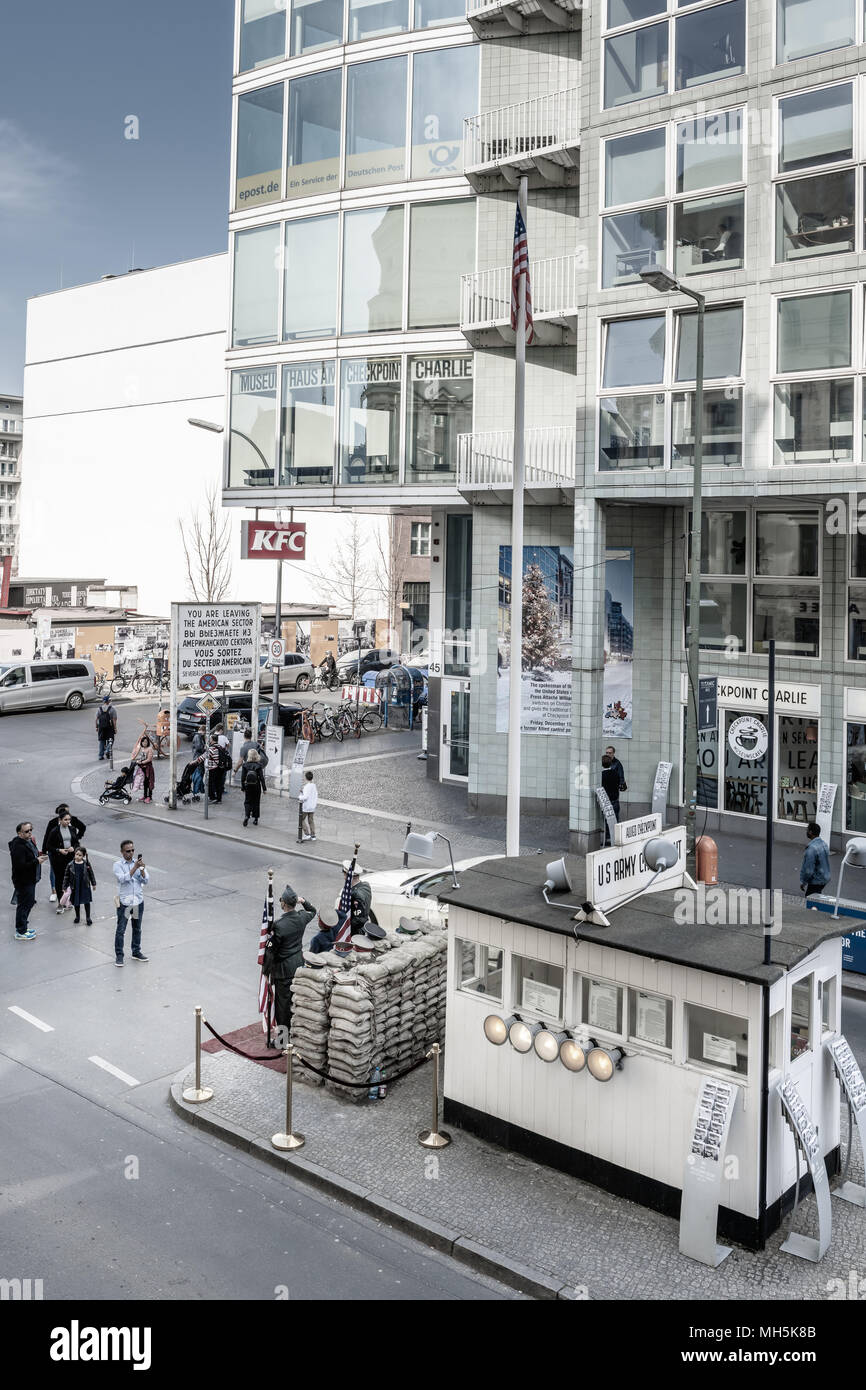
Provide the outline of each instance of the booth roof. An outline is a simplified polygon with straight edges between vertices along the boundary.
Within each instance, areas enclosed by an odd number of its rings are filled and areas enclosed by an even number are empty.
[[[440,890],[439,899],[454,906],[588,942],[755,983],[771,983],[796,966],[824,941],[844,934],[844,923],[825,914],[785,903],[781,912],[781,929],[772,939],[772,964],[763,966],[764,937],[759,925],[721,925],[679,924],[673,919],[680,889],[645,893],[627,905],[605,910],[611,924],[607,929],[573,921],[574,913],[546,904],[541,891],[546,878],[544,863],[533,857],[492,858],[460,873],[460,887]],[[575,903],[575,911],[584,894],[585,858],[566,854],[565,861],[575,890],[569,894],[551,894],[552,902]],[[744,901],[739,916],[753,915]]]

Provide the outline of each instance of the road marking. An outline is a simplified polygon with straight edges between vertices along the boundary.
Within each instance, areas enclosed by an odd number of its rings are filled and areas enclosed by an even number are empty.
[[[90,1056],[88,1060],[107,1072],[131,1086],[139,1086],[140,1082],[112,1064],[98,1056]]]
[[[113,863],[117,861],[121,856],[97,850],[87,847],[89,856],[94,856],[103,858],[109,860]],[[168,871],[147,863],[145,867],[149,873],[158,873],[163,874],[168,872]]]
[[[328,768],[353,764],[365,763],[371,761],[404,756],[417,756],[417,748],[407,750],[403,749],[385,753],[369,754],[360,754],[355,758],[334,759],[311,762],[306,766],[315,772],[326,772]]]
[[[18,1016],[39,1029],[44,1032],[49,1032],[54,1031],[53,1027],[17,1006],[9,1006],[9,1011]]]

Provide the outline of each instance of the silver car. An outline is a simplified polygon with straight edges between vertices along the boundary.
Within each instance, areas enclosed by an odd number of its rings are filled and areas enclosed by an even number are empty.
[[[81,659],[63,661],[48,661],[36,660],[6,664],[0,667],[0,713],[60,706],[73,710],[80,710],[85,703],[99,698],[95,685],[95,671],[92,661]]]
[[[279,673],[279,690],[292,690],[303,691],[309,689],[314,676],[314,667],[310,659],[299,653],[286,652]],[[267,692],[272,689],[274,672],[266,665],[262,665],[259,678],[261,690]],[[244,686],[245,691],[251,690],[253,682],[247,681]]]

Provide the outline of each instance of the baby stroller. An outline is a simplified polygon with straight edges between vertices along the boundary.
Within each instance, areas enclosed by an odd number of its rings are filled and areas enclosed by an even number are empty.
[[[128,806],[133,798],[127,789],[132,780],[133,770],[130,766],[124,766],[121,770],[119,776],[112,781],[106,781],[103,792],[99,798],[99,804],[103,806],[114,800]]]
[[[195,759],[189,762],[184,768],[177,785],[177,795],[184,805],[201,800],[200,795],[192,792],[192,781],[193,773],[200,760]],[[164,798],[165,803],[170,802],[167,794]]]

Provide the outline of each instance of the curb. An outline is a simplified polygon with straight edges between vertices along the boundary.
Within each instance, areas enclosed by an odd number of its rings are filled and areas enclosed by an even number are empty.
[[[220,1139],[286,1173],[291,1172],[300,1180],[320,1192],[398,1230],[479,1273],[517,1291],[543,1301],[574,1300],[575,1292],[573,1286],[493,1250],[470,1237],[390,1201],[298,1154],[290,1156],[275,1150],[253,1133],[226,1120],[209,1118],[205,1106],[193,1106],[183,1102],[182,1091],[191,1074],[191,1067],[187,1066],[177,1073],[169,1087],[169,1104],[174,1113],[202,1131]]]

